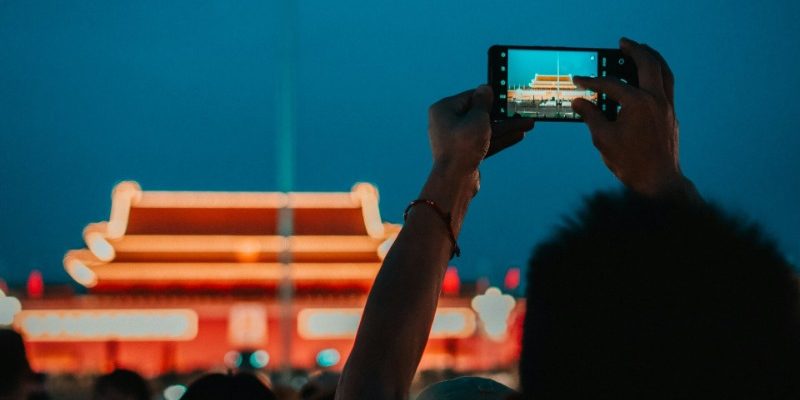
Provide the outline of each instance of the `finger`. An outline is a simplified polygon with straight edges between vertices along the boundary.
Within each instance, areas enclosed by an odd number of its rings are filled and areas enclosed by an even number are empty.
[[[636,65],[638,72],[639,87],[653,94],[660,95],[665,95],[660,63],[654,56],[641,45],[636,42],[623,37],[620,41],[620,46],[622,53],[632,58]]]
[[[593,144],[602,154],[605,150],[610,139],[611,139],[606,132],[610,132],[608,126],[612,124],[598,107],[594,104],[584,98],[579,98],[572,101],[572,108],[582,117],[589,128]]]
[[[486,139],[489,139],[489,135],[491,134],[490,117],[489,116],[493,100],[492,95],[492,89],[485,85],[481,85],[473,93],[469,110],[464,117],[463,121],[468,124],[482,127],[482,133],[486,135]]]
[[[485,158],[486,158],[516,144],[524,139],[526,132],[533,129],[535,121],[529,118],[515,118],[501,121],[492,126],[492,131],[489,149]]]
[[[481,85],[473,92],[471,100],[471,105],[470,112],[478,112],[488,114],[491,109],[493,101],[493,93],[491,88],[487,85]]]
[[[664,90],[666,97],[671,105],[674,105],[674,77],[673,73],[671,69],[662,55],[658,51],[647,45],[643,45],[647,51],[648,51],[659,61],[661,68],[662,78]]]
[[[518,143],[524,139],[525,135],[525,131],[514,131],[510,132],[506,132],[498,134],[493,133],[490,142],[490,146],[486,156],[483,158],[487,158],[501,151]]]
[[[431,106],[431,110],[445,110],[450,112],[461,113],[468,111],[471,103],[473,94],[476,90],[470,89],[455,95],[444,98],[435,103]]]
[[[511,132],[517,132],[521,131],[523,132],[530,131],[534,126],[534,120],[530,118],[512,118],[514,119],[503,120],[498,122],[492,126],[493,135],[500,135]]]
[[[574,76],[573,80],[579,87],[589,89],[598,92],[606,93],[610,98],[623,105],[631,102],[636,97],[637,93],[635,88],[629,85],[624,83],[617,78],[610,77],[596,78],[591,78],[579,76]]]
[[[605,131],[605,128],[611,123],[597,106],[588,100],[581,98],[577,98],[572,101],[572,109],[579,114],[587,125],[592,133]]]

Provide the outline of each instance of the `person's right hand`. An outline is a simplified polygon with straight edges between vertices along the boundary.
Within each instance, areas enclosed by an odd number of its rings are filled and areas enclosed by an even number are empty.
[[[622,52],[633,59],[638,69],[639,87],[633,87],[613,77],[595,78],[575,77],[573,82],[582,87],[605,93],[623,106],[615,122],[609,121],[598,107],[585,99],[577,99],[572,103],[573,109],[583,117],[591,132],[594,145],[599,150],[606,165],[631,190],[649,196],[658,196],[685,190],[686,185],[691,185],[683,176],[679,163],[679,129],[674,109],[674,77],[669,67],[660,54],[648,46],[624,38],[619,41]]]

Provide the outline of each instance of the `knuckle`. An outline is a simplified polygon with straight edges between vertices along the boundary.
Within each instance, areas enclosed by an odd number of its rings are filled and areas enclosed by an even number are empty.
[[[641,45],[637,52],[639,57],[641,61],[654,67],[660,65],[657,59],[651,51],[649,51],[647,45]]]

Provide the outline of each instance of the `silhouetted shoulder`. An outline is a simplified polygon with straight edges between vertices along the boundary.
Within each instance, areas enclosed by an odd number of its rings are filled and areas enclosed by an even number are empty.
[[[528,393],[561,393],[584,394],[580,388],[603,387],[619,396],[652,395],[654,388],[669,387],[675,397],[684,391],[738,394],[797,393],[800,380],[800,317],[796,274],[773,242],[757,224],[729,214],[712,204],[671,200],[652,200],[627,192],[602,192],[591,196],[574,216],[566,219],[548,240],[537,246],[529,263],[528,286],[528,314],[526,318],[521,367],[523,384]]]

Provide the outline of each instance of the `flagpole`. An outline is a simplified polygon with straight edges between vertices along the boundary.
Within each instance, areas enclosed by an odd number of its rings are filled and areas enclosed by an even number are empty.
[[[293,0],[283,0],[278,3],[280,8],[281,38],[277,43],[278,49],[279,80],[277,84],[277,118],[276,169],[278,190],[283,193],[285,201],[278,212],[277,231],[282,240],[283,245],[278,255],[278,261],[281,266],[281,278],[278,289],[278,294],[280,309],[280,346],[281,350],[279,367],[282,381],[287,382],[291,379],[291,363],[294,314],[293,310],[294,288],[292,280],[292,255],[290,240],[294,232],[294,223],[292,206],[289,200],[289,193],[294,190],[294,137],[296,129],[296,87],[297,11],[297,3]]]

